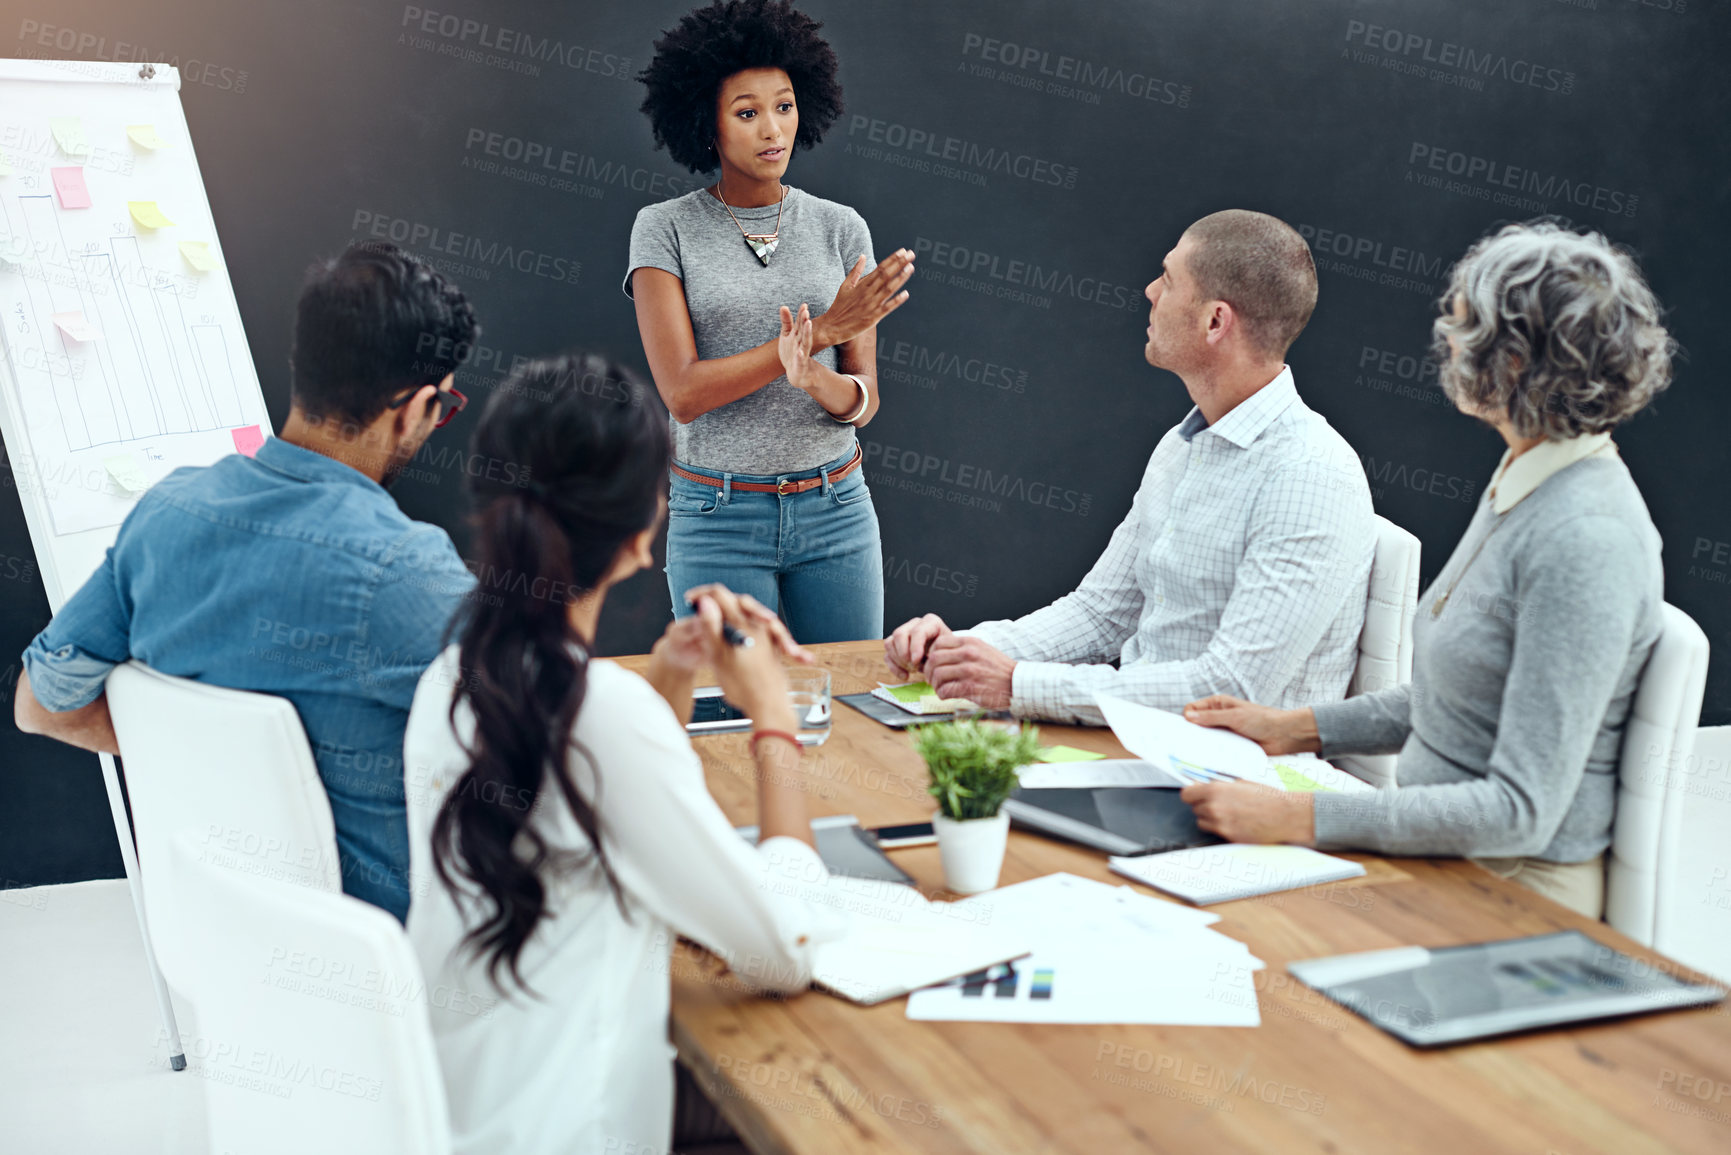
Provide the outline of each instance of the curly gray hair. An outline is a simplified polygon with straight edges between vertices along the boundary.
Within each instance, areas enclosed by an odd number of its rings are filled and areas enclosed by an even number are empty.
[[[1661,308],[1631,255],[1598,233],[1576,233],[1551,221],[1509,225],[1477,241],[1454,267],[1433,328],[1433,353],[1441,364],[1440,383],[1446,395],[1465,410],[1481,414],[1506,414],[1519,436],[1561,439],[1606,431],[1633,416],[1670,383],[1672,356],[1678,347],[1661,322]]]

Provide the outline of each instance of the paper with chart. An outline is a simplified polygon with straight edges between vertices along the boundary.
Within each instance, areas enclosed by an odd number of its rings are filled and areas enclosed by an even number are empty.
[[[1139,758],[1161,768],[1169,768],[1176,776],[1221,775],[1270,786],[1284,791],[1367,792],[1375,788],[1311,754],[1267,756],[1256,743],[1227,730],[1197,725],[1177,714],[1101,694],[1094,699],[1118,740]]]
[[[178,466],[207,464],[235,450],[235,430],[270,426],[180,106],[174,69],[148,84],[137,79],[137,66],[88,66],[94,73],[40,79],[59,62],[0,62],[0,141],[11,170],[0,179],[0,344],[13,386],[10,403],[13,469],[38,487],[55,537],[119,524],[143,490]]]
[[[1027,957],[980,970],[943,984],[912,993],[906,1015],[912,1020],[945,1021],[1256,1026],[1261,1022],[1252,972],[1264,966],[1244,944],[1209,928],[1219,917],[1133,891],[1060,872],[953,903],[952,916],[965,916],[1025,937],[1033,948]]]

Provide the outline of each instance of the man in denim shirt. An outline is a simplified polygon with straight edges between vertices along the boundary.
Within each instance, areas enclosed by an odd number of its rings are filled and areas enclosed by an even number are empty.
[[[332,805],[344,891],[407,919],[409,866],[402,758],[406,718],[420,676],[440,650],[443,630],[475,583],[444,531],[406,516],[385,491],[430,435],[464,404],[452,385],[456,365],[480,332],[465,296],[430,267],[388,245],[361,244],[311,269],[298,305],[293,350],[292,410],[279,438],[268,439],[253,458],[231,455],[208,467],[178,469],[141,496],[102,564],[25,651],[15,710],[19,728],[94,750],[118,752],[103,688],[112,666],[134,658],[165,674],[287,698],[300,714]]]

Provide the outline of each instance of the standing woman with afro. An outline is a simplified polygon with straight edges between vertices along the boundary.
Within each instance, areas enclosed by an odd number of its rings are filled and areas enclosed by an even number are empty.
[[[654,59],[641,75],[655,141],[692,172],[719,172],[715,184],[640,210],[633,226],[624,291],[632,297],[649,367],[672,419],[674,461],[670,480],[667,573],[676,615],[687,615],[686,590],[716,582],[776,609],[802,644],[883,636],[882,544],[855,434],[878,410],[875,325],[907,299],[913,254],[905,248],[874,264],[869,230],[857,211],[782,183],[794,149],[815,146],[843,109],[835,55],[814,22],[783,0],[719,0],[686,16],[656,43]]]

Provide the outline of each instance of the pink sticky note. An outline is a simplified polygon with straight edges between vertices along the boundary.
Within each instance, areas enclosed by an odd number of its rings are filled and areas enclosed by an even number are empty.
[[[258,424],[245,427],[231,429],[231,435],[237,452],[248,457],[253,457],[265,440]]]
[[[51,168],[51,178],[63,209],[84,209],[91,207],[91,199],[85,181],[82,166],[66,166]]]
[[[51,314],[51,321],[61,330],[65,337],[78,342],[84,343],[103,339],[102,334],[98,328],[86,318],[85,314],[79,310]]]

